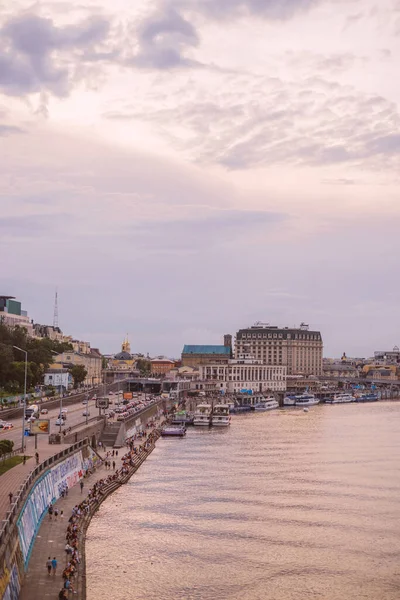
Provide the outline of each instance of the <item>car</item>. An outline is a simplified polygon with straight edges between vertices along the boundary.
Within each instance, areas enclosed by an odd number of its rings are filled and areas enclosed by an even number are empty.
[[[35,421],[37,417],[33,415],[31,416],[26,420],[29,422],[35,422]]]
[[[42,413],[40,414],[48,414],[48,409],[46,408],[42,408],[40,412]]]
[[[88,410],[84,410],[83,412],[83,416],[90,416],[90,411]]]
[[[88,403],[88,399],[87,401],[86,399],[82,401],[82,403],[83,405],[87,405]]]
[[[25,428],[25,430],[24,431],[26,436],[33,436],[35,435],[31,430],[30,428]]]
[[[109,395],[113,395],[115,393],[113,391],[109,391]]]
[[[5,423],[2,428],[5,432],[5,430],[9,430],[13,428],[14,427],[12,423]]]
[[[59,426],[62,425],[60,426],[64,425],[64,421],[65,420],[58,418],[55,423],[55,425]]]

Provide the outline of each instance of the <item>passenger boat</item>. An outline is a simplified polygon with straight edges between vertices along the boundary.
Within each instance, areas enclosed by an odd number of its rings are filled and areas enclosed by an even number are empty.
[[[371,402],[378,401],[379,399],[378,394],[371,393],[367,393],[360,396],[355,399],[358,402]]]
[[[258,412],[262,412],[271,410],[275,409],[279,407],[279,404],[274,397],[269,397],[260,402],[257,402],[254,406],[254,411]]]
[[[306,393],[302,393],[304,394],[296,395],[295,398],[295,406],[300,406],[302,407],[307,406],[311,406],[319,404],[320,400],[313,395],[314,394]]]
[[[194,419],[193,424],[196,426],[208,426],[211,424],[211,420],[212,408],[210,404],[204,403],[198,405],[194,414]]]
[[[172,424],[176,425],[177,424],[193,425],[194,418],[193,414],[190,413],[185,411],[180,411],[175,414],[172,419]]]
[[[164,427],[161,431],[161,436],[164,437],[182,437],[186,435],[186,428],[183,424],[179,426],[168,426]]]
[[[216,404],[213,409],[212,414],[212,419],[211,421],[213,426],[229,426],[231,420],[229,412],[229,404]]]
[[[251,410],[251,405],[239,405],[233,404],[235,405],[230,405],[230,413],[233,414],[239,413],[250,412]]]
[[[350,394],[348,393],[340,393],[335,395],[333,396],[335,397],[325,399],[325,403],[330,404],[338,404],[355,402],[356,398]]]
[[[284,396],[283,405],[286,406],[294,406],[295,404],[296,396],[294,395],[289,395],[285,397]]]

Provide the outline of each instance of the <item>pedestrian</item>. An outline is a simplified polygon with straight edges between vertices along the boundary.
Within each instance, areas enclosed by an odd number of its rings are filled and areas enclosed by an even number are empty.
[[[54,512],[55,521],[57,521],[58,513],[58,509],[56,508],[55,507]]]
[[[82,479],[80,482],[80,487],[81,493],[82,493],[84,485],[84,483]]]
[[[38,466],[39,462],[39,454],[37,451],[35,454],[36,463]]]
[[[51,560],[53,572],[54,577],[56,574],[57,566],[57,562],[56,557],[53,557],[52,562]]]
[[[62,509],[60,512],[60,518],[63,519],[64,518],[64,514]]]
[[[53,507],[52,504],[49,504],[48,508],[49,520],[52,520],[53,511]]]
[[[113,449],[112,453],[112,457],[114,457],[114,453],[115,451]]]
[[[27,464],[26,463],[26,455],[24,455],[23,458],[23,465]]]
[[[118,450],[116,450],[116,455],[118,458]]]
[[[113,463],[113,470],[115,471],[116,464],[114,460]]]
[[[10,490],[9,495],[10,504],[12,504],[13,496],[13,494]]]
[[[48,574],[49,575],[51,574],[52,566],[52,561],[50,556],[49,556],[47,561],[46,563]]]

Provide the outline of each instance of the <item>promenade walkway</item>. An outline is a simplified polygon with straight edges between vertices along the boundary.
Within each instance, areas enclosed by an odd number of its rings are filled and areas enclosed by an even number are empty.
[[[22,463],[10,469],[0,477],[0,521],[6,520],[6,514],[9,509],[10,505],[9,493],[12,492],[15,497],[22,483],[36,467],[35,452],[39,452],[39,461],[42,462],[48,458],[69,447],[70,444],[49,445],[47,439],[38,440],[38,447],[36,451],[33,444],[27,449],[25,455],[32,457],[27,459],[25,465]]]

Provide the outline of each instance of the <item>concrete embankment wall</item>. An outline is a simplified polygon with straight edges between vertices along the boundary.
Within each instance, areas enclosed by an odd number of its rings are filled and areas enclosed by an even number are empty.
[[[30,558],[33,545],[43,519],[47,512],[48,505],[59,498],[62,487],[66,485],[70,488],[82,478],[84,470],[96,463],[98,457],[88,445],[88,441],[84,440],[62,451],[45,461],[35,468],[21,487],[2,527],[0,535],[0,600],[18,600],[21,587]]]

